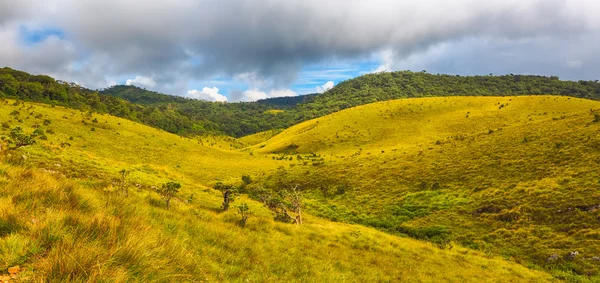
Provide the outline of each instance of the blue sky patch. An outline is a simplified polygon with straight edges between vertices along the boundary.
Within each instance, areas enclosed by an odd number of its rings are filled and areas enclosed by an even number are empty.
[[[42,42],[48,38],[48,37],[55,36],[63,40],[65,36],[65,32],[59,29],[51,28],[32,28],[25,26],[20,26],[20,34],[24,44],[27,46],[31,46]]]

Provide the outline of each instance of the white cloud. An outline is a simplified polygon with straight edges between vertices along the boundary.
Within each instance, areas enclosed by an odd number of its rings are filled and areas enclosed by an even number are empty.
[[[317,86],[316,88],[316,92],[319,93],[323,93],[333,88],[334,87],[334,83],[333,81],[329,81],[327,82],[321,86]]]
[[[297,96],[297,94],[295,91],[288,89],[271,89],[268,93],[257,88],[253,88],[242,92],[243,91],[236,90],[232,91],[229,95],[231,101],[245,101],[243,102],[253,101],[270,98],[278,97],[282,97]]]
[[[288,89],[274,89],[269,92],[269,97],[286,97],[297,96],[297,94],[295,91]]]
[[[223,95],[218,93],[219,89],[216,87],[208,88],[210,87],[204,87],[201,91],[195,90],[197,89],[189,90],[187,93],[187,97],[209,101],[226,102],[228,101],[227,97]]]
[[[149,77],[140,76],[136,76],[134,79],[130,79],[126,80],[126,85],[134,85],[140,87],[147,87],[152,88],[156,87],[156,83],[153,78]]]

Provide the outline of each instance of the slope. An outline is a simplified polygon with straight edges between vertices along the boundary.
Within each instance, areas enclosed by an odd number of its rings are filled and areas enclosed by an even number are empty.
[[[27,135],[35,129],[43,130],[37,143],[4,153],[0,157],[0,271],[17,264],[23,268],[16,279],[26,281],[113,282],[276,281],[302,282],[309,281],[415,281],[540,282],[551,280],[547,274],[464,248],[441,250],[428,243],[393,236],[362,226],[334,223],[307,215],[303,227],[273,221],[271,213],[260,204],[242,196],[237,202],[246,202],[254,214],[245,227],[238,226],[239,216],[232,212],[220,212],[221,193],[203,186],[216,180],[237,179],[243,174],[261,175],[288,161],[273,160],[269,156],[231,150],[216,141],[205,145],[122,119],[37,104],[3,101],[0,106],[4,135],[20,126]],[[164,203],[151,187],[169,181],[177,181],[183,185],[170,210],[165,209]],[[120,190],[119,172],[123,168],[132,172],[126,180],[127,194]]]
[[[596,81],[563,81],[555,77],[526,75],[480,76],[454,76],[439,74],[435,75],[422,72],[416,73],[408,71],[388,72],[365,75],[339,83],[336,87],[322,94],[313,94],[289,98],[276,98],[253,102],[227,103],[205,101],[163,94],[133,86],[114,86],[100,91],[90,90],[73,83],[58,81],[44,75],[33,75],[6,67],[0,69],[0,98],[4,97],[71,107],[75,109],[105,113],[135,121],[173,133],[185,136],[212,134],[225,134],[234,138],[269,130],[283,129],[304,121],[320,117],[348,108],[379,101],[385,101],[402,98],[456,96],[533,95],[556,94],[600,100],[600,83]]]
[[[289,166],[261,179],[260,183],[267,188],[277,188],[296,184],[310,192],[309,212],[334,220],[362,224],[448,246],[452,242],[530,265],[542,266],[559,278],[597,281],[600,268],[600,246],[598,242],[600,223],[600,177],[597,170],[600,160],[600,102],[553,96],[531,97],[470,97],[411,99],[378,103],[354,108],[294,126],[262,144],[256,146],[256,150],[280,153]]]

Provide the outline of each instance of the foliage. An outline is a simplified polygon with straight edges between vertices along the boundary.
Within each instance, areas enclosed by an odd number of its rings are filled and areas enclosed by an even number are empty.
[[[236,198],[237,190],[234,185],[229,184],[225,184],[221,182],[217,182],[214,186],[214,189],[218,190],[222,193],[223,197],[222,207],[223,211],[228,211],[230,204],[234,202]]]
[[[241,203],[241,204],[237,206],[238,212],[238,213],[241,217],[240,224],[241,227],[245,227],[247,222],[247,220],[252,214],[249,207],[247,203]]]
[[[178,193],[180,188],[181,188],[181,184],[174,182],[169,182],[165,183],[159,188],[157,192],[160,194],[161,198],[165,201],[167,209],[170,209],[170,204],[173,197]]]
[[[36,144],[36,138],[40,136],[40,132],[39,131],[29,135],[24,133],[22,128],[17,126],[10,131],[8,138],[1,137],[8,142],[10,148],[15,149],[26,146]]]

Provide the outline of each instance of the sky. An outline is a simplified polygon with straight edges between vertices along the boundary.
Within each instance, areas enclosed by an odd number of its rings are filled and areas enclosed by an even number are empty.
[[[404,0],[152,0],[0,0],[0,67],[6,66],[36,74],[46,74],[64,81],[74,82],[91,89],[102,89],[118,84],[132,85],[169,94],[213,101],[252,101],[269,97],[290,96],[327,91],[342,81],[368,73],[407,70],[460,75],[521,74],[555,75],[568,80],[599,80],[600,74],[600,0]]]

